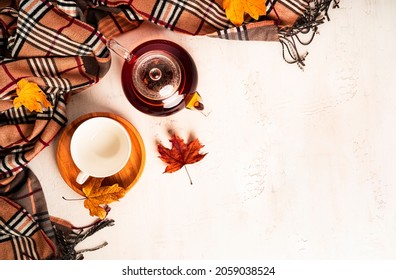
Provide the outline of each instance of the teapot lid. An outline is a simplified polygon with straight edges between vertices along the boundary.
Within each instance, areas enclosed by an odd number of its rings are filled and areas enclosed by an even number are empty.
[[[153,50],[145,53],[138,57],[134,64],[132,71],[132,81],[137,91],[143,96],[151,100],[164,100],[177,93],[181,82],[181,72],[180,63],[178,59],[169,53],[158,50]]]

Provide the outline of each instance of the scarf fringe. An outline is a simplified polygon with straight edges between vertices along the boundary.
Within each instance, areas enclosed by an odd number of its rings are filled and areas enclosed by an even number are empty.
[[[83,260],[84,258],[83,253],[97,250],[104,247],[109,243],[105,242],[93,248],[76,251],[75,247],[81,242],[90,236],[102,229],[106,227],[114,225],[114,220],[110,219],[106,219],[104,220],[100,220],[92,225],[86,230],[83,229],[75,230],[66,233],[54,226],[55,233],[58,244],[59,253],[56,259],[65,260]]]
[[[298,44],[306,46],[311,43],[318,32],[318,26],[322,24],[326,21],[330,21],[328,13],[331,4],[333,3],[332,8],[339,8],[339,4],[340,0],[314,0],[309,3],[304,14],[297,20],[293,26],[280,28],[278,31],[279,37],[282,47],[283,58],[287,63],[292,64],[297,63],[301,70],[305,65],[304,61],[309,52],[301,54],[298,49]]]

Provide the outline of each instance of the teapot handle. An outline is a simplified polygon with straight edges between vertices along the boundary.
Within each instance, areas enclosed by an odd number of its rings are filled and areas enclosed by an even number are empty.
[[[118,55],[128,62],[131,61],[133,55],[129,51],[128,49],[127,49],[119,43],[114,39],[109,39],[106,44],[109,49],[113,51]]]

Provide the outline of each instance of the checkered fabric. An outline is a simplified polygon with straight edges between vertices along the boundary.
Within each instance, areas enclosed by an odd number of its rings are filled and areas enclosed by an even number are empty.
[[[7,198],[0,196],[0,213],[1,217],[0,222],[0,259],[8,259],[31,260],[46,259],[55,254],[55,246],[40,228],[37,223],[27,211],[19,205]]]
[[[15,176],[11,183],[7,184],[0,188],[0,260],[7,259],[18,259],[22,260],[39,259],[84,259],[83,253],[87,251],[92,251],[106,245],[106,242],[95,248],[76,251],[76,245],[80,243],[86,238],[105,227],[113,225],[114,221],[110,219],[96,220],[90,225],[82,227],[76,227],[67,221],[57,217],[50,216],[48,211],[45,197],[40,183],[37,178],[31,170],[26,168]]]
[[[56,252],[56,242],[55,235],[47,208],[46,201],[41,186],[36,177],[29,169],[18,173],[12,182],[0,188],[0,259],[45,259],[55,256]]]

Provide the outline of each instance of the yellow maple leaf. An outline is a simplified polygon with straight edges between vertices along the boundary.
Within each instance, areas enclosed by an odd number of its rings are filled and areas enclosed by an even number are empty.
[[[244,19],[244,14],[246,13],[256,20],[262,15],[266,15],[266,7],[265,0],[223,0],[223,7],[225,11],[227,17],[235,26],[239,26],[243,23]]]
[[[46,95],[44,93],[36,83],[27,81],[26,79],[21,79],[17,84],[16,93],[18,97],[15,98],[13,102],[14,107],[17,109],[21,106],[24,106],[30,111],[42,112],[42,108],[52,108],[51,103],[46,99]]]
[[[117,201],[122,198],[126,194],[126,190],[117,184],[110,186],[101,186],[101,180],[94,182],[96,183],[86,185],[82,190],[86,198],[84,202],[84,207],[88,209],[91,216],[96,216],[100,218],[100,219],[104,219],[107,214],[105,210],[101,205],[108,204],[112,202]]]

